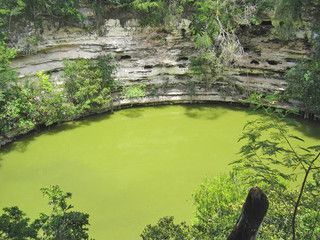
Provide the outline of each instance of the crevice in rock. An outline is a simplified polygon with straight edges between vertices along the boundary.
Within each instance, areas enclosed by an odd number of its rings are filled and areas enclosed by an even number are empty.
[[[241,73],[237,76],[248,77],[261,77],[261,74],[259,73],[254,74],[256,73]]]
[[[270,65],[277,65],[281,62],[274,60],[267,60],[267,63]]]
[[[120,57],[120,60],[130,60],[132,57],[128,55],[124,55]]]
[[[249,63],[255,65],[259,65],[259,62],[255,60],[253,60]]]
[[[248,47],[244,47],[243,50],[246,54],[247,53],[250,51],[250,48]]]
[[[181,29],[181,32],[182,38],[186,38],[186,30],[185,29]]]
[[[287,62],[296,63],[296,59],[292,58],[285,58],[285,59]]]
[[[177,62],[182,61],[188,61],[190,59],[187,57],[181,57],[177,59]]]
[[[263,21],[259,24],[262,26],[272,26],[272,21],[270,20],[266,20],[264,21]]]

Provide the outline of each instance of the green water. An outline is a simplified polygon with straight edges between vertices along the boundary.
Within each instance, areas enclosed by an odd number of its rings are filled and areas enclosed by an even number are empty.
[[[109,114],[92,117],[75,123],[64,124],[52,130],[48,130],[39,134],[33,134],[18,141],[3,150],[0,172],[0,208],[17,205],[33,218],[41,211],[49,211],[46,200],[42,198],[39,188],[43,186],[59,184],[66,191],[73,193],[72,203],[77,211],[90,213],[90,237],[98,239],[123,240],[138,239],[145,225],[156,222],[159,217],[174,215],[178,221],[190,221],[193,213],[191,194],[204,178],[228,172],[230,168],[227,164],[237,158],[236,154],[240,146],[237,140],[246,121],[253,117],[242,108],[221,106],[190,105],[188,106],[168,106],[128,109]],[[320,127],[314,123],[309,123],[294,132],[300,136],[306,135],[310,143],[319,144],[320,134]]]

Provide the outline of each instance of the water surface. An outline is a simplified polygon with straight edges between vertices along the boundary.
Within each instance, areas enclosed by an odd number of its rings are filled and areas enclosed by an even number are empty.
[[[90,213],[90,237],[97,239],[124,240],[139,239],[139,235],[147,224],[154,223],[162,216],[176,216],[176,221],[191,220],[193,212],[191,194],[204,178],[227,172],[232,168],[227,164],[237,159],[236,155],[240,146],[237,140],[246,121],[254,117],[242,108],[216,105],[188,105],[184,106],[167,106],[129,109],[88,118],[78,122],[65,124],[38,134],[33,134],[18,141],[3,150],[0,172],[0,208],[17,205],[31,217],[36,217],[40,211],[49,211],[46,201],[39,192],[40,187],[59,184],[66,191],[73,193],[72,203],[77,211]],[[304,124],[303,128],[294,130],[299,136],[306,135],[311,142],[318,142],[320,138],[320,128],[316,125]]]

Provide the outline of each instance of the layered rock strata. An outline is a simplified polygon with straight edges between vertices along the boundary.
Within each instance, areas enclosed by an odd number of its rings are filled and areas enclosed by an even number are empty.
[[[265,21],[259,26],[243,28],[239,33],[240,41],[244,47],[245,53],[237,65],[216,74],[204,74],[200,76],[194,74],[191,68],[191,59],[197,56],[197,49],[190,32],[190,20],[184,19],[174,26],[153,28],[149,27],[141,27],[137,19],[120,19],[106,19],[103,26],[97,31],[90,32],[83,29],[72,27],[45,29],[42,35],[42,40],[34,49],[34,54],[19,57],[13,60],[13,65],[20,73],[22,78],[28,75],[32,75],[42,70],[52,73],[56,80],[60,82],[59,75],[62,68],[62,59],[89,58],[95,58],[102,54],[112,54],[117,64],[117,71],[114,76],[124,84],[144,83],[148,89],[145,101],[188,101],[192,100],[197,101],[226,101],[237,102],[247,97],[253,92],[271,92],[284,89],[286,84],[283,80],[284,71],[293,66],[298,58],[308,54],[309,50],[306,38],[303,34],[293,42],[283,42],[273,36],[271,22]],[[21,46],[24,41],[20,41]]]
[[[111,54],[115,60],[118,67],[114,77],[125,85],[141,83],[146,85],[147,89],[146,97],[135,101],[140,104],[153,104],[173,102],[177,103],[188,102],[204,102],[208,101],[239,102],[248,97],[253,93],[280,91],[285,90],[286,84],[283,79],[284,71],[293,66],[297,59],[309,53],[308,39],[304,32],[298,35],[295,41],[287,42],[281,41],[274,36],[271,21],[264,21],[260,26],[244,27],[238,34],[245,51],[237,65],[215,74],[206,73],[199,76],[192,71],[191,60],[199,54],[191,33],[189,20],[183,19],[177,24],[165,27],[141,27],[138,20],[122,14],[117,17],[106,19],[100,29],[91,31],[75,27],[69,27],[57,28],[52,26],[43,29],[42,40],[32,47],[25,44],[25,36],[18,38],[17,45],[21,52],[30,52],[26,55],[21,55],[12,61],[14,68],[19,72],[22,80],[27,77],[43,70],[52,75],[52,80],[61,83],[60,74],[63,66],[62,61],[66,58],[70,59],[83,58],[96,58],[100,55]],[[113,93],[113,106],[129,105],[131,101],[120,98],[118,93]]]

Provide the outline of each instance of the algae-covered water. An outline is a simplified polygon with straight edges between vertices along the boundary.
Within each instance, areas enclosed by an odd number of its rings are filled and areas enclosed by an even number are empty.
[[[227,172],[232,168],[227,164],[237,159],[237,153],[241,145],[237,140],[246,121],[254,117],[242,108],[217,105],[182,105],[126,109],[118,112],[91,117],[81,121],[61,125],[53,129],[30,135],[1,150],[0,185],[0,208],[17,205],[31,217],[36,217],[39,212],[44,211],[49,212],[49,207],[39,191],[40,187],[59,184],[65,191],[74,193],[70,204],[75,205],[75,210],[90,213],[90,237],[97,239],[124,240],[139,239],[139,235],[147,224],[154,223],[162,216],[175,216],[177,222],[183,220],[190,221],[193,213],[191,194],[205,177],[211,177]],[[295,129],[295,134],[306,138],[310,143],[319,144],[320,136],[320,127],[315,123],[304,123],[303,128]]]

